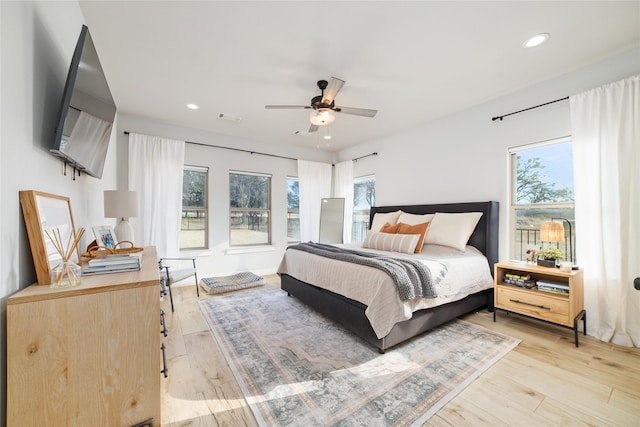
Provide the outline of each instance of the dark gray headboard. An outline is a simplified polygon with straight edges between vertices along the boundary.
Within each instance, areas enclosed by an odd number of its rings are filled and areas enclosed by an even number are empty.
[[[498,262],[499,226],[499,202],[495,201],[477,202],[437,204],[393,206],[375,206],[371,208],[369,225],[372,224],[373,217],[376,212],[385,213],[401,210],[408,213],[417,214],[423,214],[440,212],[449,213],[478,212],[482,212],[483,214],[469,240],[468,244],[474,246],[484,254],[488,259],[491,271],[493,275],[493,265]]]

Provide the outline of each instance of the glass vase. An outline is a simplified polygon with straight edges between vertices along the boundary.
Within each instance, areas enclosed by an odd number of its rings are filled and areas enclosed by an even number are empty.
[[[70,261],[60,264],[51,270],[51,288],[65,288],[80,285],[80,273],[81,269],[80,266]]]

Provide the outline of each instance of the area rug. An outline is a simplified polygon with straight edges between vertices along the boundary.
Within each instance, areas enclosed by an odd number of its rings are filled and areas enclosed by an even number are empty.
[[[264,278],[253,273],[249,272],[242,272],[233,275],[204,278],[200,280],[200,287],[209,294],[217,294],[224,293],[241,289],[245,289],[255,287],[262,286],[266,283]]]
[[[269,426],[389,426],[420,425],[480,375],[517,345],[520,341],[461,320],[455,320],[381,354],[374,348],[277,288],[266,288],[201,300],[199,304],[212,332],[234,373],[259,424]]]

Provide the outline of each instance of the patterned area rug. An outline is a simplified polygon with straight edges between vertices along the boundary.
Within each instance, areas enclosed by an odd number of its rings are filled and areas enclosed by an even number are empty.
[[[372,347],[277,288],[267,288],[211,298],[199,301],[200,307],[232,369],[259,424],[271,426],[402,426],[422,423],[520,342],[515,339],[457,319],[382,354]]]

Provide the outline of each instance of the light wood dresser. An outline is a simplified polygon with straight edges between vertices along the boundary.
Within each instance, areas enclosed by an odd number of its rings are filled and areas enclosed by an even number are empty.
[[[81,277],[81,285],[65,289],[52,289],[48,286],[32,285],[11,296],[7,302],[7,421],[9,426],[106,426],[161,425],[160,415],[161,347],[159,285],[157,255],[154,247],[145,247],[143,253],[143,265],[140,271],[128,272]]]
[[[586,335],[586,312],[583,305],[584,292],[583,287],[583,270],[573,270],[569,272],[562,272],[556,268],[543,267],[522,262],[509,261],[495,264],[494,269],[494,302],[495,306],[493,320],[496,321],[496,313],[498,309],[527,316],[574,329],[575,347],[579,347],[578,336],[578,321],[583,320],[583,331]],[[549,281],[566,287],[566,293],[558,293],[541,290],[535,286],[531,289],[516,286],[508,283],[505,274],[523,277],[527,277],[534,283],[538,281]]]

